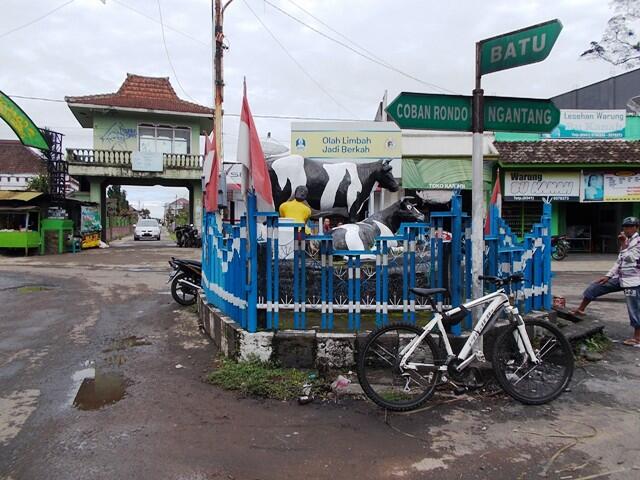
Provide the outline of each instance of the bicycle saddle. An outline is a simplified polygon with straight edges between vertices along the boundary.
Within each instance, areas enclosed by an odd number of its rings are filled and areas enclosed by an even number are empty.
[[[431,288],[427,289],[423,288],[410,288],[411,292],[419,296],[428,297],[434,295],[443,293],[447,293],[449,291],[445,288]]]

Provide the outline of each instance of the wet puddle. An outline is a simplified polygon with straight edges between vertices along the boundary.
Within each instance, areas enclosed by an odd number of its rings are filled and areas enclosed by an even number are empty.
[[[120,339],[113,340],[110,346],[102,351],[106,353],[114,351],[123,350],[128,348],[140,346],[151,345],[151,342],[142,337],[132,336]]]
[[[123,398],[126,393],[126,389],[130,383],[124,376],[116,373],[100,373],[96,372],[95,378],[84,378],[76,395],[73,402],[73,406],[81,410],[96,410],[108,405],[114,404]]]

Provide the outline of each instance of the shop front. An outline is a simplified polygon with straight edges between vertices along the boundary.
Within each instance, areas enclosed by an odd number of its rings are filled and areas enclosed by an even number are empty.
[[[582,141],[498,142],[503,190],[502,215],[515,232],[525,233],[539,216],[544,200],[552,203],[552,235],[565,234],[570,243],[571,250],[576,252],[617,253],[617,238],[622,220],[629,215],[640,216],[640,142],[634,141]]]
[[[402,164],[402,185],[405,195],[410,195],[414,194],[433,203],[445,203],[449,201],[454,191],[461,191],[463,211],[470,212],[472,200],[471,192],[472,184],[472,165],[470,157],[449,157],[445,156],[431,157],[421,156],[419,157],[403,157]],[[484,162],[483,176],[485,193],[490,193],[494,161],[489,160]]]

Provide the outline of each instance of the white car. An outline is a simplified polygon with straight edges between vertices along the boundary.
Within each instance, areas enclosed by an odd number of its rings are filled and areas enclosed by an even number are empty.
[[[153,219],[141,219],[135,227],[134,234],[134,240],[137,241],[141,239],[152,239],[161,240],[161,233],[160,226],[157,220]]]

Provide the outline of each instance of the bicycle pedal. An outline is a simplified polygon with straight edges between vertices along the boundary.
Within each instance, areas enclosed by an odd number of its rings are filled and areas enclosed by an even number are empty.
[[[455,395],[462,395],[467,393],[467,388],[465,387],[458,386],[453,389],[454,396]]]

